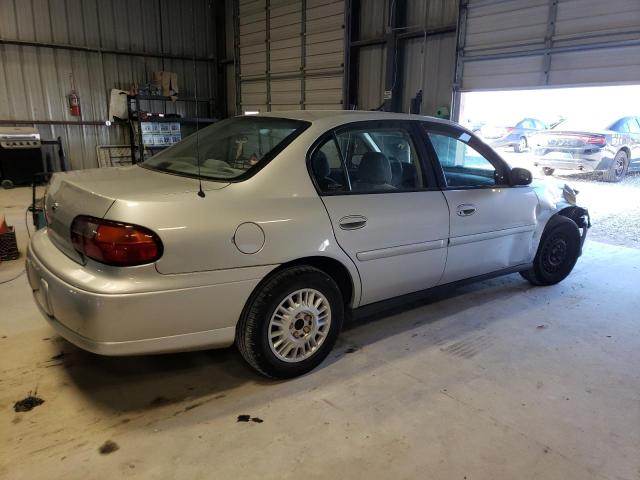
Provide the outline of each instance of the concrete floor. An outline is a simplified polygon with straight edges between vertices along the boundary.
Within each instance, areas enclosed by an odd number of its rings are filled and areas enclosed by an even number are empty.
[[[480,283],[408,308],[353,323],[346,328],[333,354],[314,373],[285,383],[265,380],[248,368],[234,349],[136,358],[102,358],[81,351],[57,337],[35,311],[25,276],[0,288],[0,479],[68,478],[281,478],[564,479],[640,479],[640,297],[636,294],[640,277],[640,250],[590,242],[571,277],[556,287],[532,288],[517,275]],[[13,403],[35,390],[46,402],[27,413],[13,413]],[[15,204],[9,216],[17,225],[26,194],[19,191],[0,197],[0,205]],[[102,456],[97,449],[109,439],[120,449]],[[263,422],[237,423],[241,414],[261,418]],[[0,264],[0,282],[11,270],[20,268]]]

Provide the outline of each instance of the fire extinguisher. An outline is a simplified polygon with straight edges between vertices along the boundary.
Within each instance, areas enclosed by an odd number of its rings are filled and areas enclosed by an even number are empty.
[[[78,95],[76,91],[74,79],[72,74],[70,74],[71,88],[70,95],[69,93],[68,98],[70,113],[73,116],[80,117],[81,115],[80,100]]]

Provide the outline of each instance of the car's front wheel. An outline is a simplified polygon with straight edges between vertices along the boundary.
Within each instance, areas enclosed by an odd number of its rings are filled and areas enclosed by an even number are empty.
[[[248,363],[264,375],[275,378],[290,378],[306,373],[314,368],[324,360],[333,347],[341,330],[344,314],[344,305],[341,292],[335,281],[323,271],[310,266],[297,266],[281,270],[268,279],[254,294],[245,309],[236,330],[236,343],[242,355]]]
[[[569,275],[576,263],[581,251],[581,238],[579,228],[573,220],[556,214],[548,223],[544,231],[531,269],[521,272],[522,276],[534,285],[541,286],[553,285],[560,282]]]

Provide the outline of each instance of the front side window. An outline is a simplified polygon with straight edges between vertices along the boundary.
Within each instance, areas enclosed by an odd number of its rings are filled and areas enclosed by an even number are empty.
[[[218,122],[188,137],[176,145],[150,158],[143,163],[144,167],[175,174],[194,176],[200,174],[203,178],[215,180],[237,180],[245,178],[268,161],[282,148],[288,144],[307,127],[308,123],[290,119],[271,117],[255,117],[236,117]]]
[[[428,136],[435,151],[438,161],[442,167],[447,187],[483,187],[496,185],[498,176],[496,168],[492,163],[465,141],[469,135],[464,133],[458,138],[448,134],[437,132],[428,132]]]
[[[399,127],[379,128],[362,128],[348,127],[337,131],[336,134],[315,150],[311,158],[311,167],[320,190],[328,193],[340,191],[344,192],[375,193],[414,190],[423,188],[423,179],[417,152],[408,130]]]

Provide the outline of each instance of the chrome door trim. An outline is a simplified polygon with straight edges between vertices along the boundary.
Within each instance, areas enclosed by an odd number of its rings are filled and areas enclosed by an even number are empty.
[[[537,226],[533,225],[526,225],[517,227],[504,229],[493,231],[457,237],[452,237],[449,242],[449,246],[455,246],[497,238],[504,236],[514,235],[520,233],[533,232]]]
[[[374,260],[396,256],[439,249],[445,247],[446,243],[445,239],[397,246],[362,252],[358,252],[356,255],[357,259],[361,261],[367,261]]]

